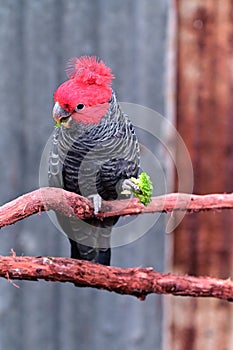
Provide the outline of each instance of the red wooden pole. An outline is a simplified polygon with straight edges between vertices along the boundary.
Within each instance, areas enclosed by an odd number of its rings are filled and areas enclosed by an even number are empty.
[[[194,171],[194,192],[198,194],[217,192],[232,192],[233,176],[233,100],[232,96],[233,78],[232,62],[233,58],[233,24],[232,20],[233,6],[232,0],[187,0],[177,0],[178,29],[177,100],[177,122],[178,130],[185,142],[191,155]],[[232,213],[222,213],[204,212],[197,215],[190,215],[185,218],[175,233],[174,240],[174,270],[179,273],[187,273],[195,275],[206,274],[225,278],[233,275],[233,220]],[[188,300],[181,302],[177,300],[171,306],[173,311],[172,322],[172,335],[171,340],[173,349],[233,349],[233,325],[230,321],[233,317],[233,308],[220,302]],[[178,153],[178,161],[182,168],[182,161]]]

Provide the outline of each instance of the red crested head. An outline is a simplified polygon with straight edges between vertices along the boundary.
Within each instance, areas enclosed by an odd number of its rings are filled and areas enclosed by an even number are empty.
[[[73,58],[68,61],[66,72],[69,79],[59,86],[54,95],[54,101],[59,103],[62,108],[68,112],[72,113],[78,105],[83,105],[86,107],[90,107],[106,103],[111,99],[112,92],[111,85],[114,76],[111,72],[110,68],[106,66],[102,60],[98,60],[95,56],[83,56],[79,58]]]

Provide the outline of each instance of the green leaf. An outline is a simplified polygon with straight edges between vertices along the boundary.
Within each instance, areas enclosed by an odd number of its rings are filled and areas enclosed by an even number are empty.
[[[56,121],[54,127],[60,127],[61,126],[61,122],[60,121]]]
[[[149,205],[152,199],[153,185],[148,174],[144,172],[142,172],[139,176],[138,178],[131,177],[130,180],[132,184],[130,189],[126,189],[121,192],[121,194],[130,195],[132,194],[140,200],[138,201],[146,206],[148,206]]]
[[[139,187],[140,191],[134,191],[135,196],[140,200],[138,201],[146,206],[149,205],[152,199],[153,185],[150,178],[148,174],[144,172],[142,172],[137,179],[135,178],[131,178],[131,181],[137,185]]]

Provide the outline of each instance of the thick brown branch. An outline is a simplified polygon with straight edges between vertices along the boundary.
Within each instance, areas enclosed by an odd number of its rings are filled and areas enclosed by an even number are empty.
[[[8,257],[0,256],[0,276],[9,280],[13,279],[28,280],[37,280],[42,279],[48,281],[70,282],[78,286],[99,288],[122,294],[135,296],[143,300],[147,295],[152,293],[165,294],[170,294],[183,296],[202,297],[212,297],[226,300],[233,301],[233,282],[229,279],[223,280],[207,277],[182,276],[170,274],[161,274],[155,271],[151,268],[122,268],[110,267],[83,261],[66,258],[39,257],[15,257],[17,256]]]
[[[0,228],[12,224],[29,216],[43,211],[54,210],[66,216],[77,216],[81,218],[89,218],[94,216],[92,202],[85,198],[76,194],[57,188],[41,188],[20,197],[0,207]],[[146,207],[138,202],[138,199],[120,200],[103,202],[102,210],[98,215],[99,219],[106,217],[113,216],[132,215],[142,213],[182,211],[196,212],[204,210],[223,209],[233,209],[233,194],[192,195],[188,194],[173,193],[160,196],[154,197],[150,205]]]

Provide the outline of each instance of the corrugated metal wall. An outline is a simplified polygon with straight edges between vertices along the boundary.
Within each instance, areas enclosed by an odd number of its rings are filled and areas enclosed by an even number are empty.
[[[164,83],[166,32],[168,1],[160,0],[29,0],[0,0],[0,128],[1,132],[0,143],[0,204],[38,187],[38,175],[40,158],[45,144],[53,128],[51,113],[53,103],[52,94],[57,85],[65,79],[64,66],[67,58],[84,54],[94,54],[103,58],[117,76],[114,83],[120,100],[146,105],[162,113],[164,109]],[[5,280],[0,280],[0,349],[15,350],[15,349],[34,350],[43,348],[47,350],[76,349],[160,349],[162,340],[162,298],[158,296],[150,296],[144,303],[132,298],[95,290],[76,288],[70,285],[40,282],[19,282],[20,289],[17,289]],[[69,255],[69,248],[66,239],[56,229],[45,214],[39,216],[35,216],[1,231],[0,254],[7,255],[12,247],[18,254],[29,255]],[[161,219],[152,230],[139,240],[127,246],[113,249],[113,264],[124,266],[153,266],[158,270],[163,270],[164,247],[163,222]]]

